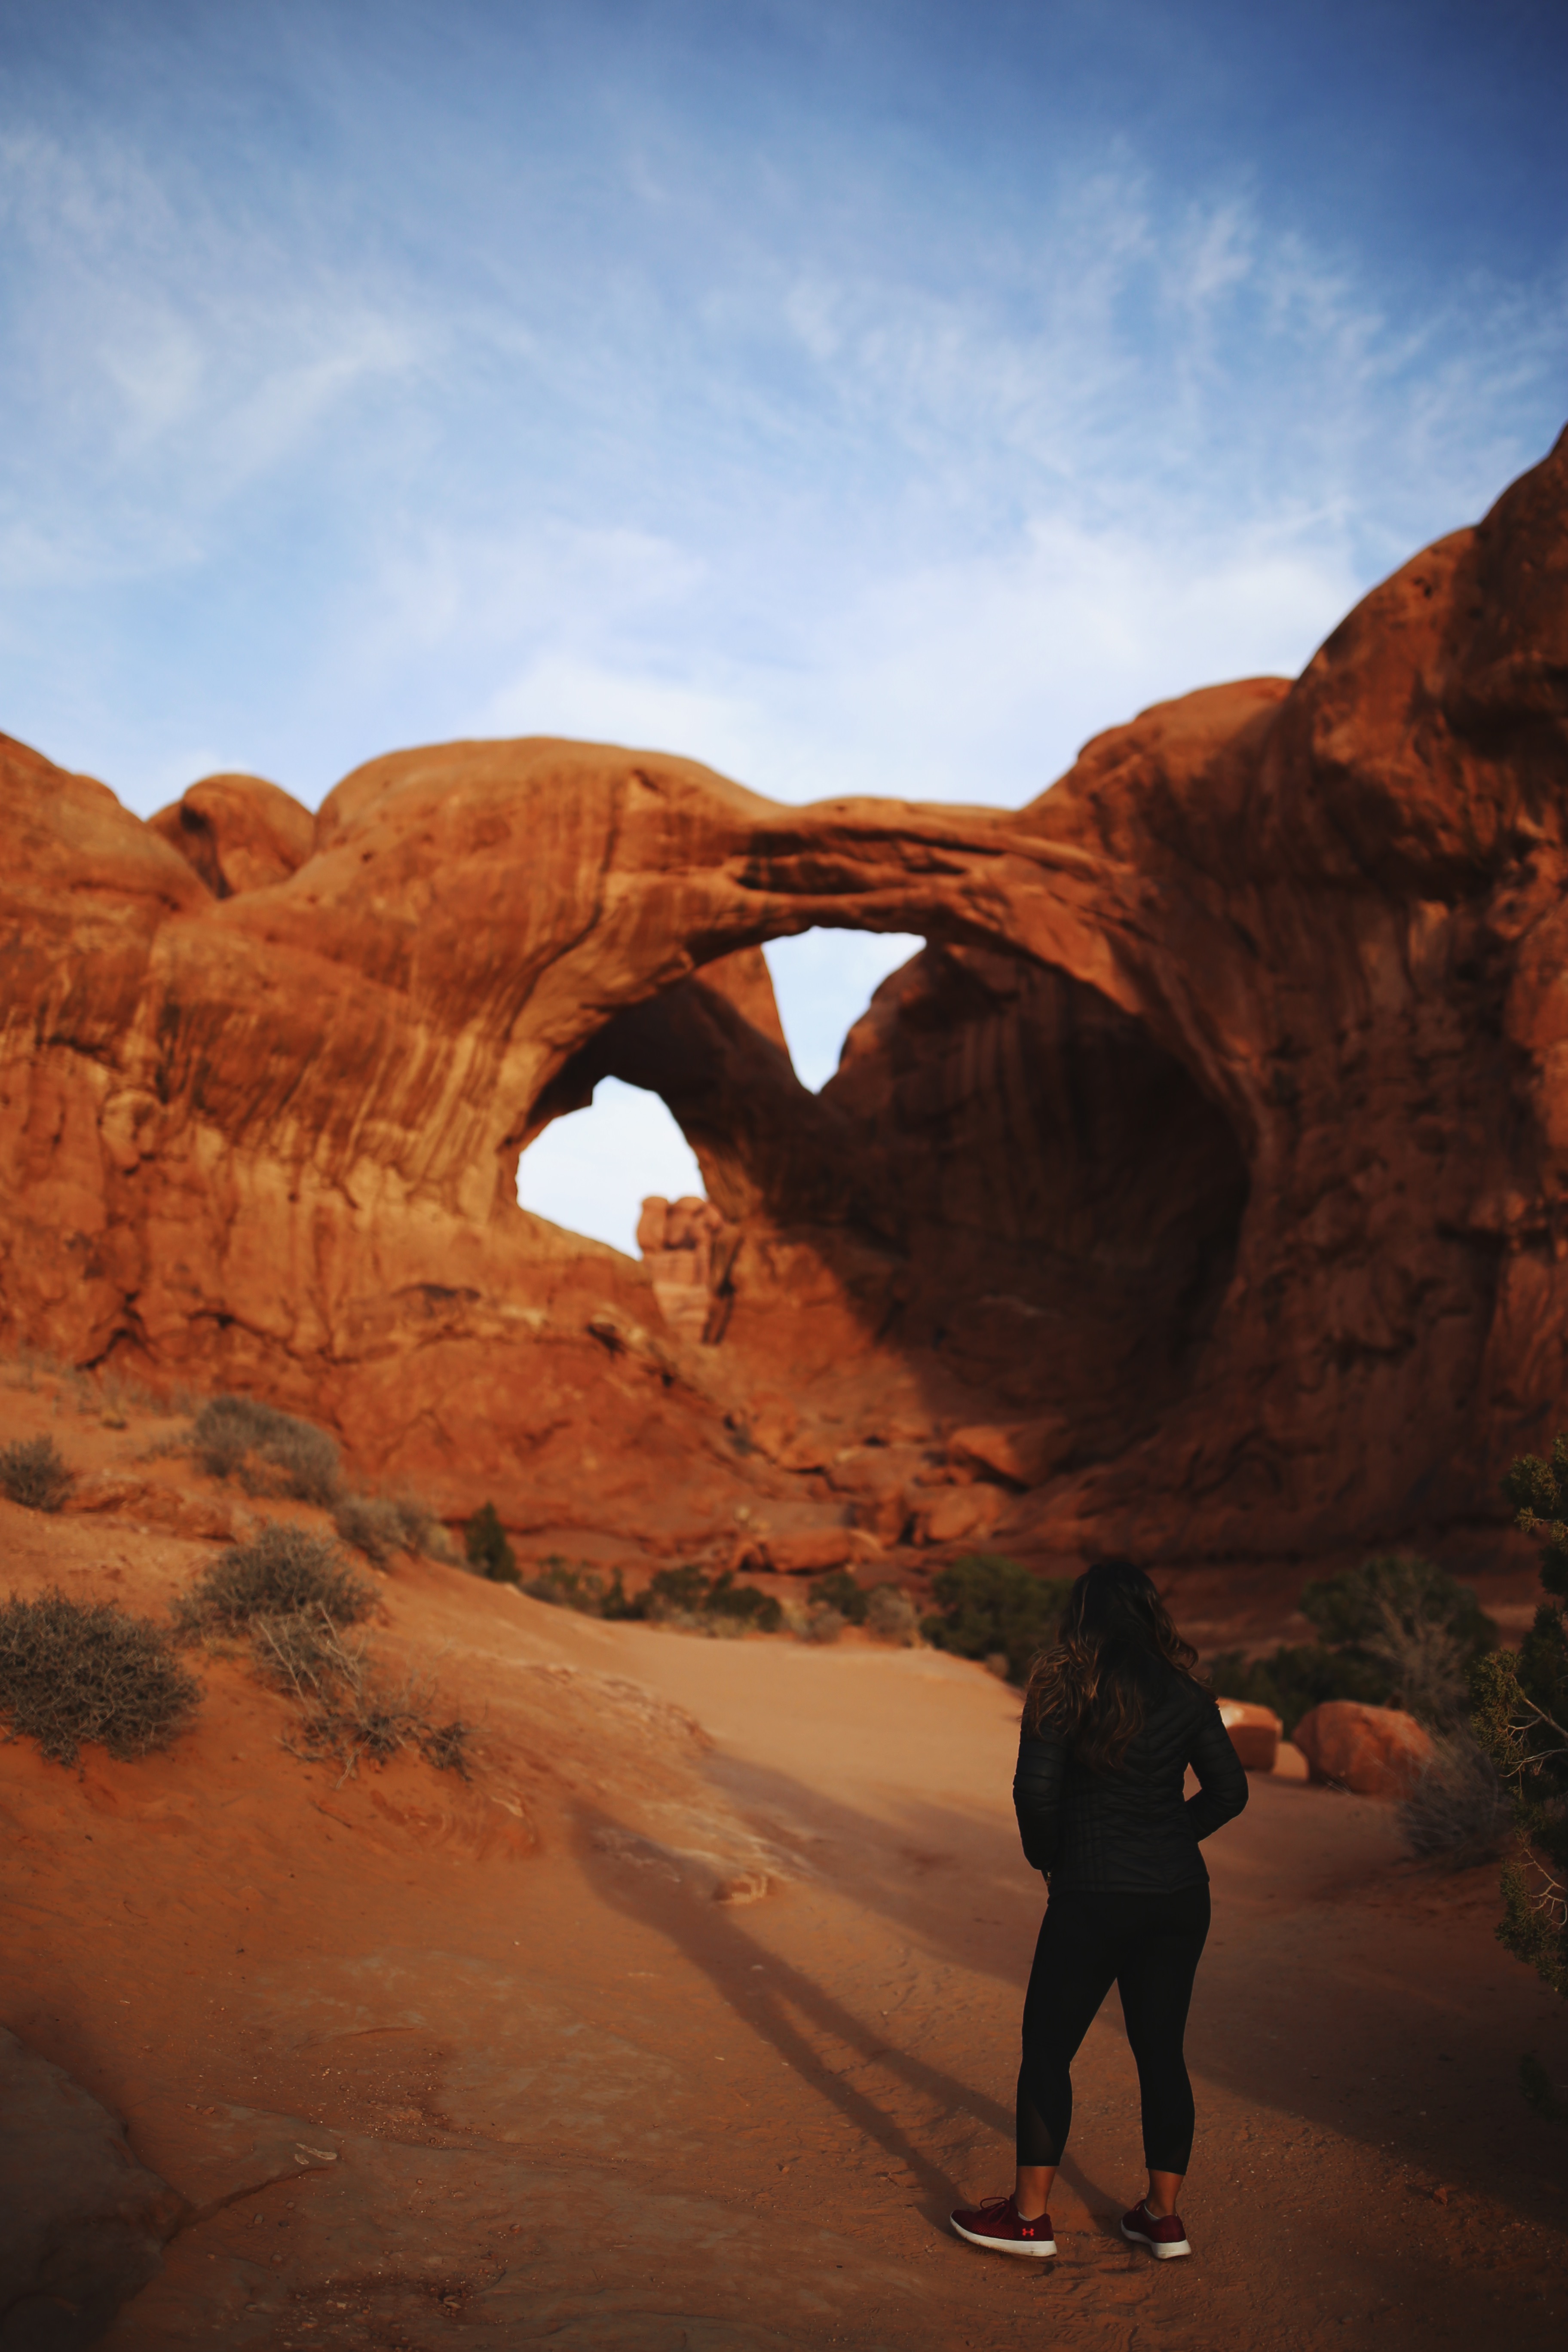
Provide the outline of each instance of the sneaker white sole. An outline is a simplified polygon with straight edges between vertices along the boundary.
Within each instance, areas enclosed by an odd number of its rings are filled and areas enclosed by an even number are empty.
[[[993,2239],[966,2231],[954,2218],[951,2223],[956,2233],[967,2242],[984,2250],[1006,2254],[1035,2258],[1056,2257],[1058,2250],[1054,2238],[1041,2241],[1019,2241]]]
[[[1128,2230],[1123,2223],[1121,2234],[1128,2242],[1144,2247],[1159,2261],[1190,2256],[1192,2250],[1189,2242],[1184,2239],[1175,2242],[1155,2242],[1142,2233]]]

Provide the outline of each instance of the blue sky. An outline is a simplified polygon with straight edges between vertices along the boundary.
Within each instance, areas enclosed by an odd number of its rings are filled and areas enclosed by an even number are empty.
[[[476,733],[563,732],[685,751],[786,800],[853,791],[1016,803],[1047,785],[1086,736],[1166,693],[1254,669],[1296,670],[1354,596],[1426,540],[1476,514],[1555,436],[1568,406],[1568,11],[1530,0],[1051,5],[907,0],[571,0],[571,5],[300,0],[232,5],[0,1],[0,725],[150,810],[215,767],[251,767],[313,802],[357,761],[398,744]],[[823,941],[778,959],[786,1024],[803,1063],[820,1074],[874,975],[872,945]]]

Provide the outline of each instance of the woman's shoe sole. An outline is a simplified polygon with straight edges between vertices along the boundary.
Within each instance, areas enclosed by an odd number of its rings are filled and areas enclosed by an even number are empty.
[[[1006,2254],[1037,2258],[1056,2257],[1058,2250],[1054,2238],[1037,2242],[992,2239],[970,2232],[954,2221],[951,2223],[956,2234],[967,2242],[983,2250]]]
[[[1192,2251],[1189,2241],[1184,2240],[1173,2242],[1153,2241],[1140,2233],[1130,2231],[1122,2224],[1122,2235],[1129,2243],[1144,2247],[1155,2259],[1165,2260],[1189,2256]]]

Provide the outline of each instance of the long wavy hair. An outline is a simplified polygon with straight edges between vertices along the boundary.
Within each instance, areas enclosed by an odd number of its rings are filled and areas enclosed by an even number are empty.
[[[1063,1614],[1056,1645],[1035,1661],[1026,1685],[1023,1714],[1025,1729],[1067,1739],[1078,1761],[1095,1772],[1119,1769],[1164,1679],[1162,1668],[1172,1670],[1207,1696],[1213,1696],[1195,1673],[1197,1651],[1182,1638],[1148,1574],[1130,1559],[1111,1559],[1092,1564],[1075,1582]]]

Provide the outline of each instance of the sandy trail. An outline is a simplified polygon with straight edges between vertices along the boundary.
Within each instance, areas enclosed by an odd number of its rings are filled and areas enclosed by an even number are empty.
[[[981,1670],[926,1652],[713,1641],[586,1621],[424,1567],[387,1586],[392,1639],[439,1660],[444,1684],[487,1715],[485,1769],[471,1789],[409,1762],[347,1783],[280,1750],[283,1704],[219,1661],[200,1726],[171,1756],[66,1773],[22,1745],[2,1751],[9,1918],[0,2018],[129,2119],[137,2154],[187,2197],[195,2218],[104,2341],[117,2350],[545,2343],[570,2347],[1000,2347],[1040,2328],[1095,2346],[1562,2344],[1568,2294],[1562,2194],[1568,2135],[1530,2115],[1514,2086],[1521,2050],[1565,2071],[1563,2007],[1496,1947],[1494,1874],[1439,1879],[1402,1863],[1384,1807],[1256,1779],[1248,1812],[1210,1845],[1216,1913],[1188,2040],[1199,2100],[1199,2141],[1185,2207],[1195,2259],[1159,2267],[1121,2245],[1115,2219],[1141,2185],[1134,2077],[1113,1998],[1079,2057],[1073,2145],[1053,2206],[1061,2257],[1037,2268],[966,2250],[944,2230],[950,2205],[1006,2184],[1018,2011],[1042,1903],[1010,1818],[1017,1698]],[[40,1522],[5,1508],[18,1583],[49,1573],[151,1601],[208,1553],[153,1531]]]

